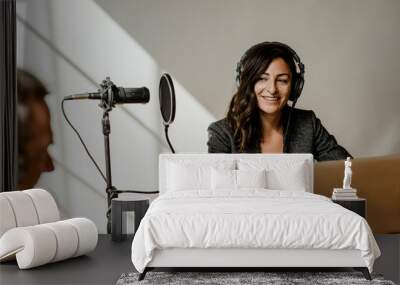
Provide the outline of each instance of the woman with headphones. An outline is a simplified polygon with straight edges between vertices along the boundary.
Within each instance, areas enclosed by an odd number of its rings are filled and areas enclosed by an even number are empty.
[[[345,159],[350,155],[323,126],[313,111],[295,109],[296,102],[300,95],[304,84],[304,66],[296,52],[285,44],[277,42],[262,42],[248,49],[237,64],[237,76],[238,88],[231,100],[226,118],[213,123],[209,126],[208,153],[312,153],[317,161]],[[288,100],[292,101],[292,107],[287,104]]]

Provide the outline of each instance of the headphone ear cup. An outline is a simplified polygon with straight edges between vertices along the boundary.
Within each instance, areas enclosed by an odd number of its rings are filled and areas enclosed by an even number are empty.
[[[290,96],[289,95],[289,100],[293,102],[294,101],[295,101],[297,97],[298,99],[298,84],[300,79],[296,79],[292,88]]]
[[[289,97],[289,100],[293,102],[294,101],[298,101],[296,100],[300,97],[304,84],[304,80],[302,76],[299,76],[295,81],[295,83],[291,93]]]
[[[304,79],[303,75],[301,75],[298,81],[297,86],[298,84],[296,91],[296,101],[299,98],[302,92],[304,84]]]

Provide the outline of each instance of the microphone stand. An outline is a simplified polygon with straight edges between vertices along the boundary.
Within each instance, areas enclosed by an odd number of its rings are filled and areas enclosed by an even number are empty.
[[[114,186],[112,185],[111,166],[110,146],[109,135],[111,133],[110,124],[109,113],[115,105],[114,100],[114,92],[113,88],[115,86],[108,76],[100,85],[102,89],[98,91],[101,92],[101,100],[99,106],[103,109],[102,128],[104,137],[105,153],[106,173],[106,177],[107,209],[106,215],[107,221],[107,233],[110,234],[112,230],[112,215],[111,204],[113,199],[118,197],[118,193],[134,193],[149,194],[153,194],[160,193],[157,191],[148,191],[126,190],[119,190]],[[107,93],[107,96],[103,96]]]
[[[108,92],[108,96],[100,96],[103,98],[99,105],[103,110],[102,125],[102,129],[104,137],[105,153],[106,175],[107,209],[106,215],[107,219],[107,233],[110,234],[111,232],[111,200],[118,197],[117,189],[112,184],[111,167],[110,146],[109,135],[111,131],[110,126],[109,112],[112,111],[113,106],[113,93],[112,88],[113,84],[108,76],[101,84],[103,94]]]

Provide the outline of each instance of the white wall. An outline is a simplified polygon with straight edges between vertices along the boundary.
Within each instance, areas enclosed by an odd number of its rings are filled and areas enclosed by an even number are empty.
[[[315,111],[325,125],[354,156],[360,157],[400,153],[400,121],[397,77],[400,72],[400,38],[397,31],[400,26],[400,2],[395,0],[314,1],[310,0],[295,1],[187,0],[121,0],[117,1],[93,0],[17,0],[18,65],[31,71],[43,81],[52,93],[46,98],[51,110],[54,141],[51,152],[56,161],[56,171],[42,176],[39,185],[52,191],[66,216],[86,216],[94,220],[103,233],[105,229],[105,185],[86,155],[78,140],[61,115],[60,104],[63,97],[70,94],[97,90],[96,84],[109,75],[117,85],[128,87],[148,86],[152,98],[147,105],[124,105],[111,112],[111,139],[113,182],[119,189],[157,189],[157,160],[159,152],[167,152],[158,106],[158,80],[161,73],[167,71],[174,75],[178,107],[175,124],[170,128],[170,137],[177,151],[206,151],[206,128],[211,121],[223,117],[234,88],[235,66],[242,53],[252,44],[267,40],[275,40],[288,43],[297,51],[306,66],[306,84],[298,106]],[[104,150],[101,128],[101,111],[96,102],[66,102],[66,111],[104,170]]]
[[[308,109],[313,109],[325,125],[350,152],[353,156],[360,157],[400,153],[400,116],[398,110],[400,99],[397,81],[400,73],[400,38],[399,34],[400,20],[400,2],[396,0],[302,0],[298,1],[284,0],[201,0],[147,0],[119,0],[115,1],[95,0],[163,66],[167,67],[194,96],[218,119],[224,115],[234,88],[234,72],[237,62],[246,49],[257,42],[277,40],[287,43],[295,49],[306,66],[305,87],[297,106]]]

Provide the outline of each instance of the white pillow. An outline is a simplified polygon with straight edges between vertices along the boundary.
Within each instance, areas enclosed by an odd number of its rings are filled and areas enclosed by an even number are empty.
[[[253,170],[249,171],[245,170],[235,170],[219,169],[211,168],[211,189],[215,190],[222,189],[226,189],[237,190],[241,188],[266,188],[266,170]]]
[[[267,177],[266,175],[267,173],[265,169],[261,169],[263,170],[236,170],[237,180],[237,188],[267,188]]]
[[[294,168],[272,169],[267,172],[268,189],[279,190],[304,191],[306,191],[308,185],[307,180],[305,169],[306,165],[305,163],[295,165]]]
[[[198,167],[188,166],[172,163],[171,163],[168,170],[169,174],[168,179],[168,189],[172,191],[182,191],[190,189],[210,189],[210,179],[206,179],[211,175],[209,175],[210,169],[209,167]]]
[[[222,169],[211,168],[211,189],[215,190],[220,189],[229,189],[233,190],[236,189],[236,170]]]
[[[198,190],[211,190],[211,168],[222,169],[234,169],[235,161],[214,161],[216,162],[205,161],[194,163],[188,159],[187,161],[183,160],[184,161],[169,161],[167,165],[167,191],[181,191],[197,189]]]
[[[284,190],[303,191],[307,191],[307,189],[311,189],[309,175],[308,177],[309,171],[308,166],[305,161],[292,161],[282,160],[268,161],[259,159],[257,160],[250,160],[248,159],[244,160],[238,160],[238,168],[241,170],[259,170],[266,169],[266,175],[267,187],[265,188],[276,190]]]

